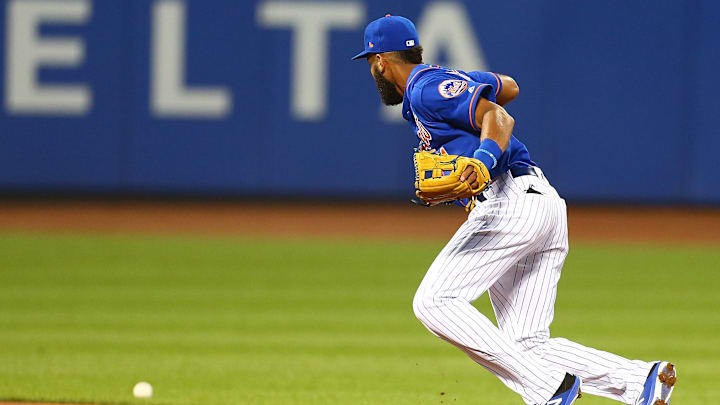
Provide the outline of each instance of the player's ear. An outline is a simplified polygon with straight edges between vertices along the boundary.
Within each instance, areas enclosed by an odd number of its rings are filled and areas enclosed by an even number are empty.
[[[384,73],[386,66],[386,59],[383,54],[376,54],[376,61],[378,68],[379,73]]]

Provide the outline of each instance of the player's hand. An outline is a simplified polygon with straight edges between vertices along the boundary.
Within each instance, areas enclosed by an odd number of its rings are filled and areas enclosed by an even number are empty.
[[[478,177],[476,172],[472,166],[468,166],[463,172],[460,177],[460,181],[466,181],[470,184],[472,188],[476,188],[480,186],[479,185],[478,180],[477,182]]]

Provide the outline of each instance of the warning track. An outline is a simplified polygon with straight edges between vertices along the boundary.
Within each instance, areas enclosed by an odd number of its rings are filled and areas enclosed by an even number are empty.
[[[426,208],[406,203],[310,203],[186,202],[124,201],[118,202],[98,201],[0,201],[0,231],[79,232],[230,235],[296,236],[431,239],[448,239],[465,219],[464,210],[455,206]],[[693,243],[720,245],[720,209],[711,208],[635,207],[570,206],[568,210],[571,241],[603,241]]]

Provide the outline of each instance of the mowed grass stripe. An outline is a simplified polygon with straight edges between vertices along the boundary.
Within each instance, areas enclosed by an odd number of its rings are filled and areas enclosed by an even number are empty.
[[[412,316],[411,300],[415,289],[442,244],[429,242],[263,238],[0,234],[0,398],[41,400],[182,405],[199,404],[460,404],[522,404],[519,398],[457,350],[429,334]],[[637,245],[574,245],[560,283],[553,334],[635,358],[672,360],[679,364],[680,382],[672,402],[690,405],[720,400],[719,378],[720,337],[720,249]],[[130,394],[134,382],[149,380],[156,390],[152,400],[135,400]],[[585,396],[582,404],[609,404],[613,401]],[[487,315],[493,314],[484,296],[475,304]]]

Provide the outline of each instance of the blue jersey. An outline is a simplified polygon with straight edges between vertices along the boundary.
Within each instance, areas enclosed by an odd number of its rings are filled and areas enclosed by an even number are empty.
[[[419,139],[419,150],[435,149],[441,153],[471,157],[480,145],[480,129],[474,115],[478,100],[482,97],[494,102],[502,89],[502,82],[494,72],[465,72],[446,68],[435,65],[417,65],[410,74],[406,87],[403,104],[403,117],[410,122]],[[536,165],[531,161],[527,147],[512,135],[508,146],[498,161],[497,166],[489,171],[492,178],[507,171],[512,167]]]

